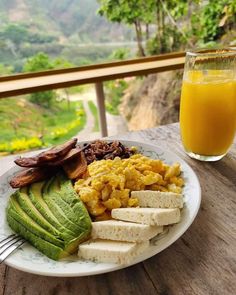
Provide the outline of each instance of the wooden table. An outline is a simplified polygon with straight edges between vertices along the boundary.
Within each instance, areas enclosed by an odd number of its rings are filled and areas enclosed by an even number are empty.
[[[3,265],[0,266],[0,295],[56,295],[73,294],[80,295],[133,294],[150,295],[154,294],[167,295],[194,295],[218,295],[231,295],[236,294],[236,220],[235,215],[236,201],[236,141],[227,156],[215,163],[205,163],[193,160],[185,155],[180,141],[178,123],[157,128],[125,134],[118,138],[149,142],[171,150],[187,161],[199,177],[202,189],[202,202],[200,210],[194,222],[184,235],[170,247],[156,256],[134,266],[121,270],[97,276],[74,278],[60,278],[39,276],[25,273]]]

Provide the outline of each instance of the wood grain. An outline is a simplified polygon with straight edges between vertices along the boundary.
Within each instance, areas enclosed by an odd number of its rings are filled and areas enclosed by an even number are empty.
[[[3,98],[35,92],[68,87],[85,84],[95,83],[122,78],[150,74],[179,69],[183,69],[185,61],[184,52],[180,52],[178,53],[168,54],[136,59],[88,66],[73,68],[46,71],[35,73],[26,73],[8,76],[4,77],[0,77],[0,98]]]
[[[138,265],[114,272],[102,275],[77,278],[52,278],[33,275],[21,272],[7,267],[8,271],[5,276],[5,269],[1,265],[0,272],[0,295],[55,295],[74,294],[78,295],[97,294],[105,295],[116,294],[126,295],[131,294],[137,294],[184,295],[234,295],[236,288],[236,234],[235,230],[236,224],[235,210],[236,206],[235,198],[236,194],[236,144],[233,145],[229,153],[220,161],[213,163],[205,163],[190,159],[184,152],[180,141],[178,124],[172,124],[167,126],[121,135],[119,138],[153,143],[158,146],[170,149],[190,164],[199,178],[202,190],[202,201],[200,211],[192,225],[182,237],[166,250]]]
[[[0,295],[3,295],[4,293],[5,284],[6,280],[5,280],[7,268],[4,264],[1,264],[0,267]]]

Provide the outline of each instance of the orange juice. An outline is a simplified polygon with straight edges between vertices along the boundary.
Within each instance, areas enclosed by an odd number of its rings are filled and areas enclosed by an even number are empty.
[[[226,71],[222,74],[225,71],[216,71],[207,77],[203,77],[203,72],[197,71],[193,71],[187,74],[187,79],[184,79],[182,89],[180,109],[180,121],[182,141],[186,151],[205,156],[216,156],[225,154],[229,148],[233,141],[236,128],[236,81],[230,78]]]

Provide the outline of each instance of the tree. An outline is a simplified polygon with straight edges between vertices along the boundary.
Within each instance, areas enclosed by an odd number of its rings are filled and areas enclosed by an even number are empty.
[[[0,76],[4,75],[8,75],[13,73],[13,67],[11,66],[5,66],[4,64],[0,64]]]
[[[196,35],[199,42],[197,43],[205,43],[218,40],[226,31],[235,29],[236,19],[236,0],[219,0],[217,1],[213,0],[209,0],[207,4],[201,5],[199,10],[193,14],[192,19],[193,34]]]
[[[101,16],[105,16],[109,20],[113,22],[122,23],[120,22],[130,25],[134,25],[136,36],[139,54],[141,56],[145,56],[145,53],[142,42],[143,42],[143,38],[142,23],[147,22],[148,18],[146,12],[146,7],[145,3],[148,1],[140,0],[131,0],[127,1],[123,0],[99,0],[100,6],[98,12]]]
[[[74,66],[71,62],[68,61],[63,58],[58,57],[58,58],[54,60],[54,68],[58,69],[63,68],[70,68]],[[70,100],[68,88],[64,88],[64,91],[67,103],[68,111],[70,108]]]
[[[149,43],[149,52],[156,53],[163,53],[176,47],[182,42],[176,42],[178,39],[191,45],[184,31],[181,27],[181,22],[176,22],[187,14],[189,1],[183,0],[173,0],[169,1],[159,0],[99,0],[100,6],[98,12],[101,16],[105,16],[109,20],[113,22],[123,23],[133,25],[135,29],[139,55],[144,57],[145,53],[143,44],[145,35],[145,41]],[[150,34],[149,27],[150,24],[156,24],[156,31],[154,35],[155,41]]]
[[[40,52],[28,59],[23,68],[24,72],[34,72],[46,70],[53,69],[53,62],[50,60],[48,55],[42,52]]]
[[[5,40],[7,46],[15,57],[17,56],[17,52],[19,51],[20,44],[26,40],[28,31],[24,25],[12,23],[8,23],[10,24],[5,25],[1,31],[0,32],[0,39]]]
[[[23,68],[24,72],[33,72],[42,71],[46,70],[53,69],[53,62],[51,61],[50,60],[48,55],[44,53],[40,52],[34,56],[29,59],[28,59]],[[30,97],[31,102],[40,105],[44,107],[51,107],[53,101],[55,97],[55,92],[51,90],[49,91],[48,91],[32,93]]]

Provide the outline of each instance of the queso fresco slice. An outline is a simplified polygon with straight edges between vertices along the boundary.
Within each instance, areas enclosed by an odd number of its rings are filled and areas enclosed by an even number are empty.
[[[78,247],[78,244],[86,239],[90,233],[91,229],[91,221],[87,211],[76,194],[74,200],[70,197],[70,201],[65,210],[64,203],[57,201],[63,196],[63,199],[67,193],[67,192],[60,193],[60,184],[59,179],[52,178],[47,182],[33,184],[28,188],[15,193],[11,196],[7,212],[7,219],[11,228],[27,240],[46,255],[55,260],[65,257],[76,251]],[[75,216],[78,212],[78,207],[81,208],[79,217],[75,220]],[[55,180],[58,184],[52,187],[51,185]],[[77,224],[70,221],[71,215],[73,221],[77,220]],[[72,209],[76,207],[76,211]]]

